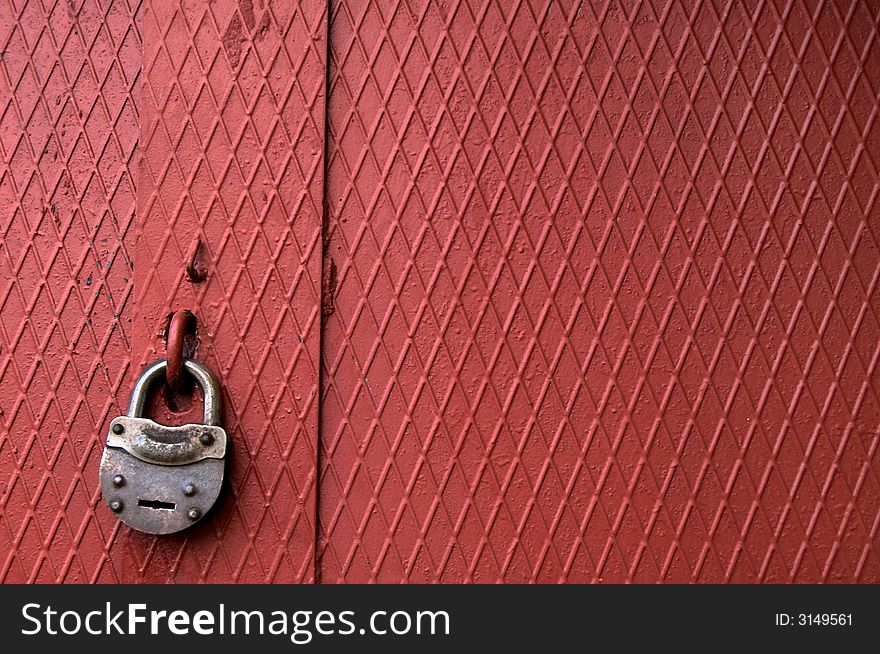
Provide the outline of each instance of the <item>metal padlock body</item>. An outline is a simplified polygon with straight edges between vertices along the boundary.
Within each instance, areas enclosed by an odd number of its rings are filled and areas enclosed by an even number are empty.
[[[204,398],[204,424],[163,425],[142,416],[150,387],[165,374],[167,363],[163,360],[150,365],[137,381],[133,390],[127,416],[117,417],[111,422],[100,467],[100,483],[104,499],[120,520],[134,529],[151,534],[171,534],[195,524],[209,511],[219,496],[224,479],[227,436],[220,424],[220,389],[212,373],[200,362],[184,360],[185,369],[199,382]]]

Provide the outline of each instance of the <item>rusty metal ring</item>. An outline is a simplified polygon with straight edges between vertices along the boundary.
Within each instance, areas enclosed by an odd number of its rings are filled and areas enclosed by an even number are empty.
[[[182,393],[187,389],[184,378],[184,349],[187,336],[194,331],[194,322],[195,316],[188,310],[178,310],[173,313],[169,323],[166,341],[166,379],[169,385],[176,391]]]

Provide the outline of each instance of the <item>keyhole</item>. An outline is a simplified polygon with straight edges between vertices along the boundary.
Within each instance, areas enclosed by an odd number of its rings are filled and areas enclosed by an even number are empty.
[[[177,507],[175,503],[165,502],[158,500],[147,500],[138,498],[138,506],[158,510],[173,510]]]

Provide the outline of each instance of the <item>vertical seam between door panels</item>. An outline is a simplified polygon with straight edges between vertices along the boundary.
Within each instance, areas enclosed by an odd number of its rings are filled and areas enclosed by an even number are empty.
[[[326,38],[324,87],[325,99],[324,103],[323,178],[322,182],[321,251],[321,275],[319,309],[317,392],[317,407],[315,463],[314,550],[314,561],[313,584],[321,584],[321,559],[323,552],[321,541],[321,520],[320,516],[321,502],[322,431],[322,417],[324,370],[324,355],[325,303],[332,300],[332,290],[329,286],[328,266],[331,260],[328,253],[329,208],[328,204],[329,190],[330,133],[329,124],[330,112],[331,30],[332,0],[326,0]]]

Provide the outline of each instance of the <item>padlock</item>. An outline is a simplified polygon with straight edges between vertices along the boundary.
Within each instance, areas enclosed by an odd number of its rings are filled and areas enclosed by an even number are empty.
[[[224,480],[227,436],[221,425],[221,392],[214,375],[201,363],[188,359],[184,361],[185,370],[195,378],[201,388],[204,400],[203,424],[163,425],[143,416],[150,388],[165,375],[167,364],[163,359],[149,366],[136,382],[132,392],[127,415],[118,417],[111,422],[100,467],[100,484],[105,501],[121,521],[134,529],[151,534],[168,534],[180,531],[198,522],[211,509],[218,497]]]

